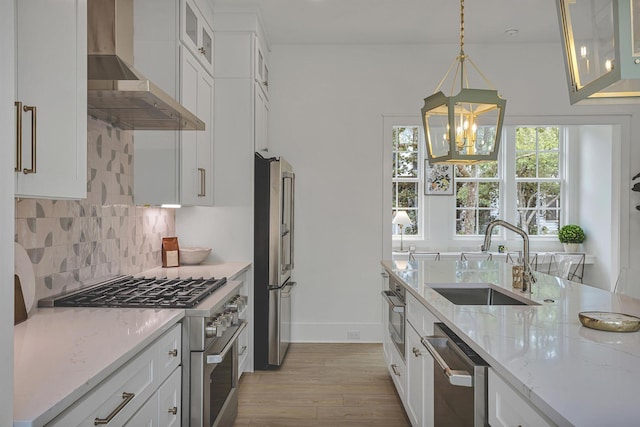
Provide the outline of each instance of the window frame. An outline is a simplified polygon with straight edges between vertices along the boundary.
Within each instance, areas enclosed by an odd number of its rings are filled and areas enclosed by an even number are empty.
[[[407,210],[397,207],[393,207],[394,200],[393,195],[393,186],[397,183],[417,183],[416,208],[411,210],[416,210],[416,225],[418,230],[417,234],[402,234],[403,239],[416,240],[420,240],[425,238],[424,211],[423,190],[424,192],[424,172],[423,168],[424,158],[424,131],[421,124],[414,124],[414,120],[409,120],[406,125],[404,119],[397,122],[391,123],[388,128],[391,135],[385,134],[387,138],[391,137],[391,181],[392,185],[391,198],[392,219],[395,211],[402,210]],[[393,142],[393,131],[397,128],[418,128],[417,155],[417,170],[416,177],[394,177],[395,171],[393,167],[393,155],[396,151]],[[392,225],[392,239],[400,239],[401,235],[393,233],[394,228]]]

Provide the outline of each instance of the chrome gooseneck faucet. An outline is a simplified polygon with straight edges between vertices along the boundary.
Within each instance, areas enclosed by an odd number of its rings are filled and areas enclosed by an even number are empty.
[[[523,238],[523,254],[524,274],[522,292],[531,292],[531,284],[535,282],[535,278],[531,271],[529,263],[529,241],[527,233],[522,229],[503,220],[493,220],[488,225],[485,234],[484,242],[481,248],[481,252],[486,252],[490,249],[492,229],[499,225],[504,227],[514,232]]]

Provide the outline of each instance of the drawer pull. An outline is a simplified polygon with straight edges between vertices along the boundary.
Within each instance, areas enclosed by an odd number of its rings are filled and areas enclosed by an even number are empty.
[[[246,352],[247,346],[242,346],[238,353],[238,356],[242,356]]]
[[[174,349],[168,352],[169,356],[177,357],[178,355],[178,350],[176,349]]]
[[[36,151],[37,141],[36,134],[37,124],[37,120],[36,116],[37,112],[37,107],[33,106],[28,106],[24,105],[23,108],[24,112],[31,112],[32,117],[31,124],[31,133],[32,131],[31,140],[31,168],[24,168],[22,173],[27,174],[36,173],[36,159],[37,155]]]
[[[391,370],[392,368],[394,374],[397,376],[401,376],[401,375],[397,367],[397,365],[393,364],[391,366],[390,364]]]
[[[168,413],[175,415],[177,414],[177,407],[175,406],[173,407],[168,409]]]
[[[22,172],[22,110],[23,106],[22,102],[15,101],[14,104],[16,108],[16,131],[16,161],[15,172]]]
[[[127,404],[135,397],[134,393],[123,392],[122,395],[123,400],[107,417],[103,419],[99,418],[95,418],[94,425],[101,425],[108,424]]]
[[[421,355],[421,353],[419,349],[415,347],[413,347],[412,350],[415,357],[420,357]]]

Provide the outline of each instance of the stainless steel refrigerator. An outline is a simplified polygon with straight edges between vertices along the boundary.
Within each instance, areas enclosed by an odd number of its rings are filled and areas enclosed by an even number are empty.
[[[294,208],[295,176],[291,166],[282,158],[265,158],[257,152],[255,155],[254,267],[254,369],[267,369],[281,366],[291,339],[291,292],[296,283],[291,279],[294,266]]]

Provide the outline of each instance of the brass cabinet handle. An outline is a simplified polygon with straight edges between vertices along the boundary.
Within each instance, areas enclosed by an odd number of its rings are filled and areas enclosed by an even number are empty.
[[[103,419],[99,418],[95,418],[94,425],[101,425],[108,424],[127,404],[135,397],[134,393],[123,392],[122,395],[123,400],[107,417]]]
[[[15,171],[19,173],[22,169],[22,107],[23,109],[22,102],[15,101],[14,104],[16,108],[16,164]]]
[[[175,406],[173,407],[168,409],[168,413],[175,415],[177,414],[177,407]]]
[[[198,168],[198,171],[200,175],[200,187],[201,191],[196,195],[199,197],[205,197],[206,195],[206,170],[203,168]]]
[[[170,356],[177,357],[178,353],[178,350],[176,349],[174,349],[168,352],[168,353]]]
[[[413,351],[414,356],[417,357],[421,356],[421,354],[422,354],[418,348],[414,347],[413,347],[412,351]]]
[[[31,168],[24,168],[23,171],[24,174],[36,173],[36,145],[37,137],[36,139],[37,117],[37,108],[34,106],[28,106],[24,105],[23,110],[26,112],[31,112],[32,116],[31,128],[32,132],[31,141]]]
[[[398,369],[396,364],[395,364],[390,365],[390,366],[393,372],[396,376],[401,376],[401,375]]]
[[[268,82],[267,81],[263,81],[263,86],[268,87]]]

